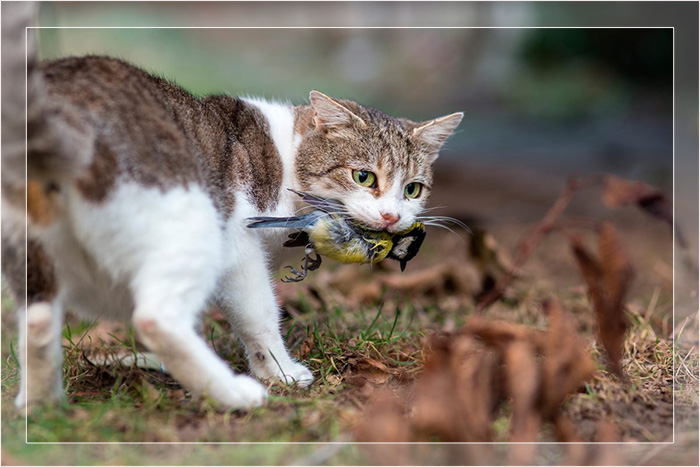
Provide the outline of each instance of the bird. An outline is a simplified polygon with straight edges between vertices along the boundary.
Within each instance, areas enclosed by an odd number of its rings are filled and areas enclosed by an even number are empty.
[[[298,282],[304,279],[309,271],[317,270],[321,264],[321,255],[343,263],[375,264],[387,258],[399,261],[401,270],[404,271],[407,263],[416,256],[425,238],[426,232],[425,225],[421,222],[416,222],[403,231],[393,233],[368,229],[354,222],[346,216],[342,215],[343,207],[341,202],[290,189],[315,209],[307,214],[288,217],[253,217],[246,219],[249,223],[247,227],[252,229],[269,228],[290,228],[295,230],[282,245],[286,247],[305,247],[305,254],[301,270],[286,266],[294,276],[282,278],[282,282]]]

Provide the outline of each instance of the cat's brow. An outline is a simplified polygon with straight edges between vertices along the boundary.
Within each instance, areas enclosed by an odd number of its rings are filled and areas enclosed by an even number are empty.
[[[339,164],[337,164],[326,169],[320,172],[310,172],[311,175],[319,177],[325,176],[338,169],[344,168],[347,165],[343,163]]]

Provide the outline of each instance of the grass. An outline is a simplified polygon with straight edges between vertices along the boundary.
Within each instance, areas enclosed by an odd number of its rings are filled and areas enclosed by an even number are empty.
[[[5,453],[24,462],[44,463],[54,456],[48,446],[24,445],[25,427],[29,442],[63,443],[68,442],[319,442],[349,439],[345,431],[361,417],[360,400],[348,395],[354,388],[343,381],[345,377],[356,372],[359,362],[365,359],[375,359],[406,374],[418,371],[421,343],[426,331],[412,325],[417,311],[408,305],[385,310],[380,306],[366,306],[348,313],[340,306],[310,311],[310,305],[303,306],[305,313],[297,320],[286,318],[283,328],[291,351],[298,353],[305,342],[307,350],[304,360],[316,376],[317,382],[308,390],[274,384],[269,386],[270,400],[266,406],[246,412],[218,410],[210,400],[193,398],[164,373],[131,368],[94,366],[91,362],[95,353],[116,354],[133,353],[140,349],[130,328],[117,327],[106,335],[108,343],[97,343],[105,334],[93,323],[69,319],[64,329],[64,384],[68,397],[62,404],[34,409],[26,420],[12,404],[19,384],[16,335],[11,331],[13,302],[5,295],[3,310],[3,373],[2,391],[4,431],[3,444]],[[203,333],[219,355],[238,371],[247,372],[243,349],[231,336],[228,324],[216,311],[204,318]],[[267,463],[289,463],[289,450],[276,446],[243,450],[233,446],[225,446],[232,454],[224,462],[231,464]],[[82,447],[65,458],[65,462],[78,464],[100,462],[108,452]],[[291,450],[301,459],[316,452],[309,447],[295,446]],[[216,449],[203,458],[218,464]],[[129,454],[119,455],[119,462],[130,463],[134,458]],[[354,452],[352,459],[361,460],[361,455],[349,447],[341,451]]]
[[[311,368],[317,380],[309,390],[272,384],[267,405],[246,412],[218,410],[210,400],[194,398],[163,372],[93,364],[96,355],[123,355],[143,350],[130,328],[69,319],[64,331],[64,383],[68,398],[61,404],[36,409],[25,419],[13,404],[19,382],[12,300],[3,293],[2,388],[3,454],[8,463],[53,464],[172,464],[191,465],[318,464],[364,464],[373,462],[372,453],[359,445],[309,444],[277,444],[215,445],[203,443],[255,442],[278,443],[318,443],[353,440],[353,429],[368,416],[364,409],[375,388],[411,382],[421,371],[426,337],[435,332],[458,328],[472,315],[473,298],[398,295],[384,291],[372,301],[360,304],[334,291],[320,273],[293,289],[281,289],[284,305],[283,332],[291,352]],[[582,335],[590,339],[590,349],[599,367],[595,377],[565,403],[565,410],[587,438],[601,419],[615,421],[624,440],[665,441],[672,431],[673,359],[676,363],[676,411],[682,415],[697,410],[697,347],[672,342],[662,331],[663,318],[671,311],[668,291],[633,296],[627,309],[630,322],[623,362],[630,384],[624,384],[608,373],[602,349],[593,339],[595,326],[588,298],[581,287],[558,287],[557,294]],[[491,319],[503,319],[539,327],[547,325],[538,303],[553,292],[536,280],[519,280],[508,300],[493,305],[486,316]],[[201,334],[235,371],[248,372],[243,348],[232,338],[229,325],[217,310],[205,315]],[[502,407],[492,427],[499,441],[508,441],[511,420],[507,404]],[[87,442],[137,443],[144,442],[173,443],[169,445],[67,444],[25,444],[25,429],[30,442],[46,443]],[[363,279],[359,274],[349,279],[359,287]],[[544,430],[542,440],[551,439],[552,433]],[[330,269],[330,276],[346,271]],[[687,427],[697,432],[697,424]]]

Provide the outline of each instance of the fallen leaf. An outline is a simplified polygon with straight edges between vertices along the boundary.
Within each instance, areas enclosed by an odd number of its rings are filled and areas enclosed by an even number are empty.
[[[609,357],[612,371],[619,376],[622,376],[620,361],[624,339],[627,327],[624,311],[624,299],[632,277],[632,270],[627,260],[615,230],[611,224],[606,222],[599,229],[598,242],[600,259],[595,258],[586,248],[579,237],[570,236],[572,250],[585,282],[586,282],[596,315],[599,337]]]
[[[497,358],[473,337],[465,335],[461,336],[435,336],[430,343],[430,352],[426,359],[425,368],[415,386],[415,394],[412,407],[412,423],[419,440],[428,440],[436,436],[442,440],[450,442],[477,441],[486,442],[492,440],[490,425],[491,412],[500,398],[498,388],[496,369],[498,364]]]
[[[613,175],[609,175],[604,178],[603,185],[603,201],[606,206],[613,208],[635,204],[652,216],[660,219],[673,226],[673,209],[672,205],[664,194],[656,188],[638,181],[628,181]]]
[[[304,360],[308,356],[310,352],[314,347],[315,343],[314,336],[310,335],[308,338],[303,341],[297,353],[298,360]]]
[[[602,275],[607,294],[602,315],[598,317],[599,329],[602,341],[610,358],[615,372],[621,374],[620,362],[627,327],[627,323],[624,311],[624,299],[633,275],[632,269],[627,260],[615,230],[610,223],[604,222],[601,227],[599,233],[599,248],[602,266]]]
[[[503,361],[505,365],[505,387],[512,400],[512,410],[511,433],[510,442],[536,442],[541,422],[541,418],[536,406],[537,401],[541,388],[540,373],[535,357],[535,350],[532,344],[526,340],[522,339],[513,342],[505,346],[503,350]],[[530,462],[522,458],[516,460],[521,464]]]
[[[564,399],[570,394],[574,393],[583,383],[591,377],[595,369],[595,365],[590,355],[586,349],[586,344],[577,334],[571,319],[567,319],[558,300],[551,299],[542,304],[549,323],[549,329],[541,341],[542,365],[542,387],[541,404],[543,416],[550,420],[556,420],[559,416],[557,412]]]

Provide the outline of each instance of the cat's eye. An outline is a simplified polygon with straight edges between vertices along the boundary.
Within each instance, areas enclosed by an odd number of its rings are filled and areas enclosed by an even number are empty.
[[[404,189],[404,195],[408,198],[414,199],[419,197],[421,193],[422,189],[422,183],[413,182],[406,185]]]
[[[361,186],[373,188],[376,187],[376,175],[372,172],[361,170],[353,170],[352,175],[355,182]]]

